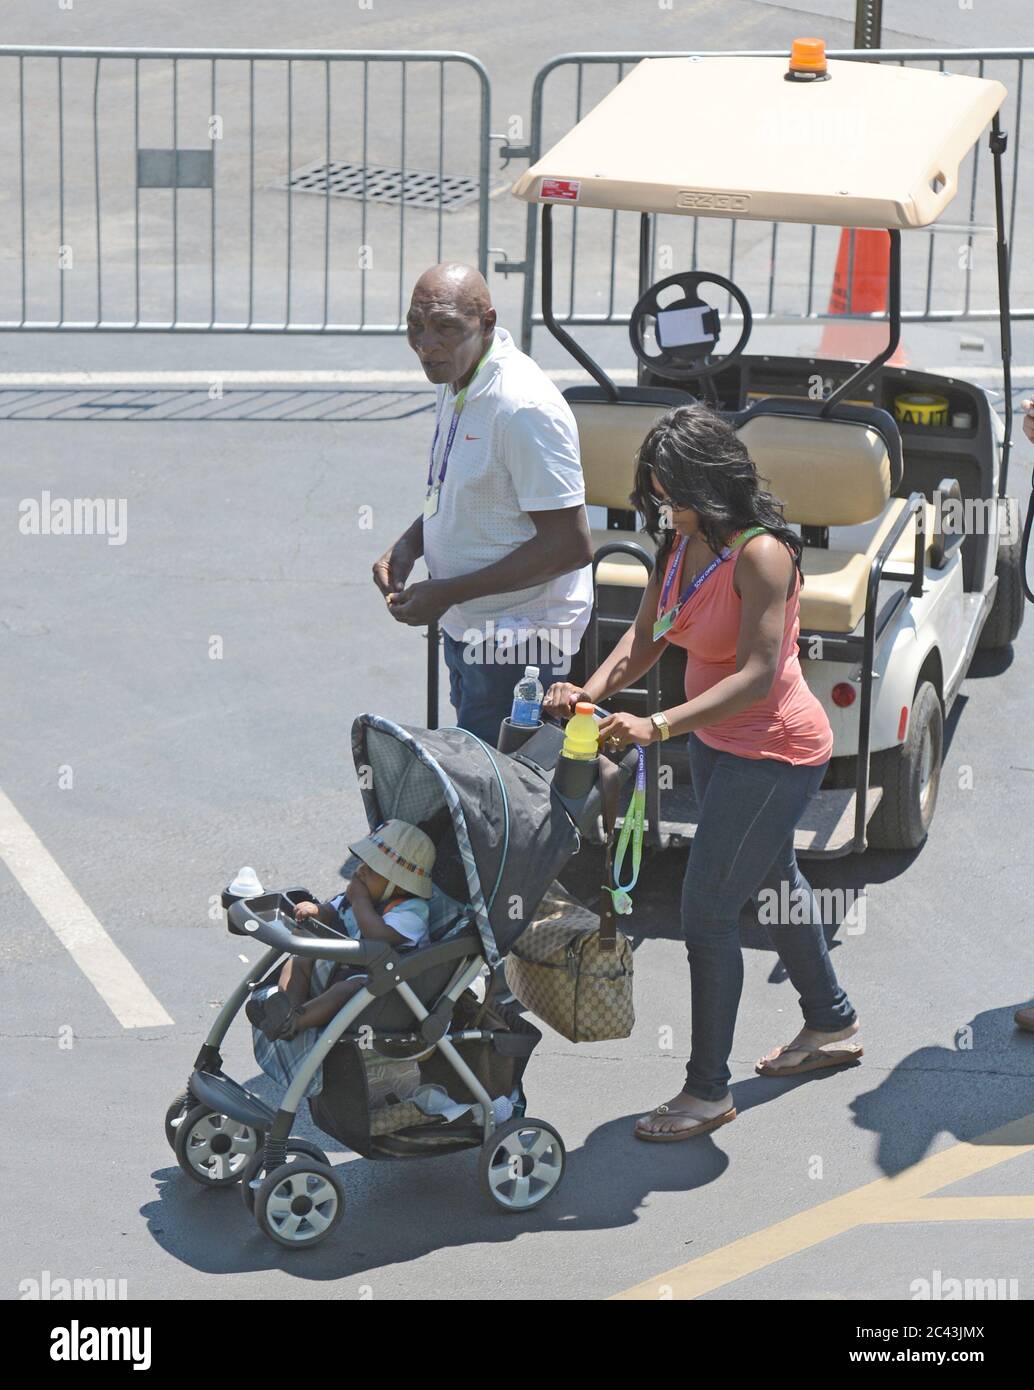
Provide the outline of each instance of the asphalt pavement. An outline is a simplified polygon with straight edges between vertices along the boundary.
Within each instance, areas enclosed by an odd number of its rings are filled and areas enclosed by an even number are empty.
[[[531,1112],[562,1132],[570,1163],[562,1189],[539,1214],[515,1219],[485,1205],[472,1153],[417,1163],[372,1163],[330,1148],[347,1184],[347,1217],[331,1241],[307,1254],[282,1252],[262,1237],[235,1192],[201,1192],[177,1169],[161,1121],[218,1009],[257,951],[225,931],[214,899],[240,866],[251,863],[265,885],[304,885],[323,897],[337,887],[348,840],[366,824],[348,745],[353,716],[369,709],[414,726],[424,721],[425,639],[390,622],[368,574],[373,560],[419,511],[433,397],[417,379],[375,379],[416,365],[402,340],[0,335],[1,507],[7,541],[0,551],[0,823],[22,848],[0,867],[0,1033],[4,1043],[6,1217],[0,1228],[0,1294],[42,1277],[126,1279],[130,1297],[399,1299],[652,1297],[904,1299],[947,1277],[1015,1281],[1021,1299],[1034,1292],[1034,1037],[1013,1028],[1012,1011],[1034,998],[1030,889],[1034,867],[1034,663],[1031,618],[1009,653],[977,657],[950,720],[937,816],[928,842],[915,854],[876,853],[807,866],[814,886],[865,892],[864,926],[835,932],[832,960],[862,1019],[863,1065],[809,1079],[773,1081],[754,1076],[754,1059],[797,1031],[797,1001],[760,926],[744,917],[745,986],[731,1065],[738,1121],[693,1143],[650,1147],[632,1139],[633,1118],[678,1091],[689,1040],[689,989],[677,909],[685,852],[649,857],[634,915],[637,1027],[625,1042],[575,1046],[548,1031],[526,1077]],[[818,7],[706,3],[635,21],[616,6],[523,6],[520,68],[505,64],[506,34],[460,3],[412,12],[387,3],[346,18],[331,6],[97,5],[50,13],[10,0],[8,41],[471,48],[494,70],[504,113],[552,52],[590,47],[767,47],[812,24]],[[20,504],[42,495],[124,500],[125,536],[24,534]],[[911,361],[995,369],[994,327],[985,323],[909,332]],[[214,399],[206,382],[223,371],[368,372],[370,380],[228,383]],[[242,1023],[229,1036],[225,1068],[269,1096]],[[128,967],[117,979],[128,1027],[91,982],[112,966],[94,923]],[[923,9],[907,5],[895,40],[943,41]],[[1012,494],[1026,497],[1034,452],[1016,428]],[[62,372],[154,373],[153,383],[73,384]],[[588,893],[597,865],[585,849],[564,877]],[[617,331],[598,338],[608,365],[630,366]],[[1016,325],[1014,361],[1034,365],[1034,332]],[[514,322],[515,288],[495,277],[504,310]],[[824,26],[832,43],[850,37],[843,17]],[[170,370],[201,374],[192,384],[161,379]],[[805,349],[804,329],[786,329],[782,341]],[[570,366],[543,342],[546,366]],[[48,924],[38,903],[64,906]],[[57,376],[16,384],[10,373]],[[980,43],[1012,41],[982,28]]]

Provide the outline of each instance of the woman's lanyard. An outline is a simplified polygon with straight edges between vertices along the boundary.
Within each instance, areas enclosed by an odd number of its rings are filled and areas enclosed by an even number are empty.
[[[436,420],[436,426],[431,446],[427,483],[427,491],[423,513],[424,519],[428,519],[437,513],[440,494],[446,475],[449,458],[469,389],[492,351],[493,342],[478,363],[470,380],[462,390],[457,393],[436,482],[434,478],[434,466],[435,452],[440,434],[441,414]]]
[[[644,747],[638,746],[637,751],[637,765],[634,789],[624,817],[616,849],[613,870],[614,887],[607,889],[611,894],[615,914],[625,915],[631,912],[633,907],[630,891],[636,885],[640,869],[645,817],[646,785],[646,761]],[[625,884],[620,883],[620,874],[626,850],[630,839],[632,843],[632,878]]]
[[[766,530],[763,526],[755,526],[744,530],[686,587],[673,607],[663,612],[653,625],[653,640],[657,641],[669,631],[685,604],[724,561],[737,549],[748,540]],[[688,537],[682,537],[665,579],[660,598],[660,606],[663,611],[668,600],[676,575],[679,570],[688,541]]]

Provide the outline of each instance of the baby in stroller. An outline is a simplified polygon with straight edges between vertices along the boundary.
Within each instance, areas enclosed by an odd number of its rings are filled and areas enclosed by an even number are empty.
[[[295,919],[302,927],[311,918],[352,938],[385,941],[396,948],[412,949],[429,940],[429,907],[436,850],[431,838],[414,824],[394,818],[377,827],[349,849],[362,863],[343,892],[325,903],[301,902],[295,907]],[[338,965],[331,974],[324,990],[310,999],[314,959],[291,956],[281,970],[277,988],[257,992],[244,1008],[249,1020],[271,1041],[294,1038],[299,1032],[327,1024],[369,978],[361,967]]]

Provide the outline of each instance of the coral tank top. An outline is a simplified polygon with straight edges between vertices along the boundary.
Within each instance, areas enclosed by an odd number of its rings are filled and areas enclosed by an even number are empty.
[[[831,757],[834,735],[823,707],[804,681],[798,654],[800,574],[795,571],[794,589],[786,603],[784,629],[775,679],[768,694],[753,705],[714,724],[697,728],[694,732],[707,746],[745,758],[770,758],[798,765],[821,765]],[[734,568],[742,551],[736,550],[687,601],[663,639],[686,650],[685,693],[688,702],[736,671],[736,650],[740,630],[742,602],[733,585]],[[669,594],[669,607],[686,583],[678,575]],[[665,569],[665,580],[676,555],[674,544]]]

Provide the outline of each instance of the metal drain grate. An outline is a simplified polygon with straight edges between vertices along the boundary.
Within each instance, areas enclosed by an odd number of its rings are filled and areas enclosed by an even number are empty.
[[[341,197],[355,200],[408,206],[452,212],[476,200],[480,191],[477,179],[466,176],[442,174],[433,171],[405,169],[404,177],[401,168],[335,161],[319,161],[292,172],[289,178],[278,180],[275,186],[305,192]]]

